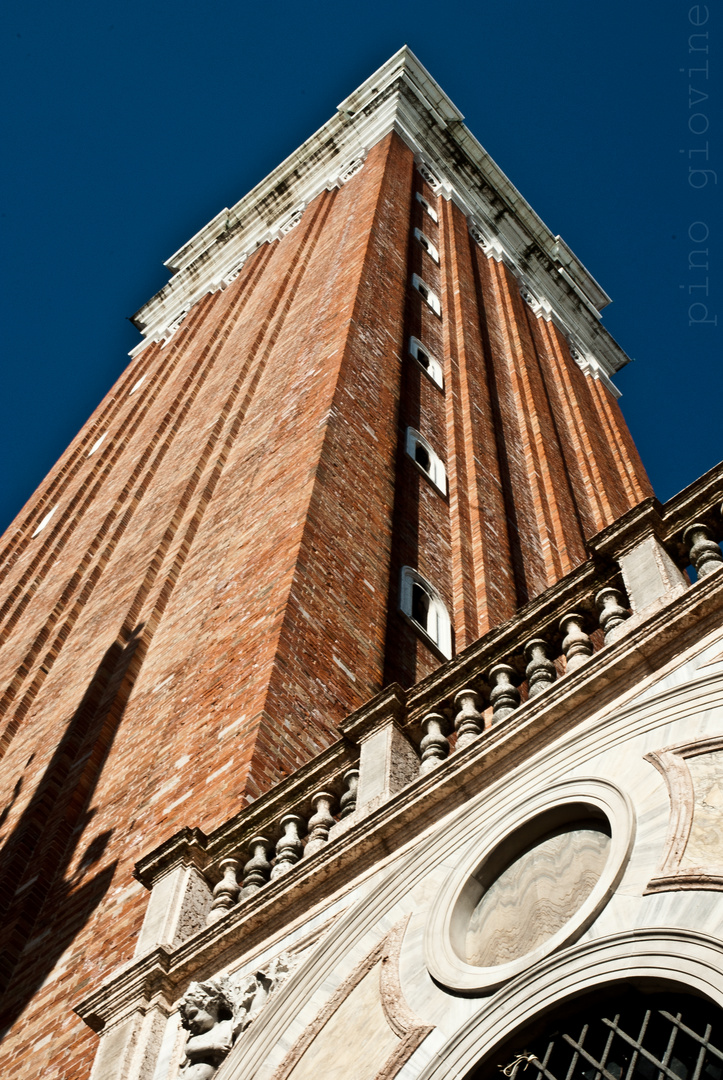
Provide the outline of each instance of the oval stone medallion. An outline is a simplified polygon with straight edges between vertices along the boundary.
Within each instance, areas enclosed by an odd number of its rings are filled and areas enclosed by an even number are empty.
[[[493,967],[514,961],[532,951],[559,930],[575,913],[589,896],[603,872],[610,848],[610,838],[601,821],[568,822],[549,832],[524,848],[524,829],[517,832],[521,849],[489,883],[483,883],[484,891],[470,915],[464,942],[466,963],[479,967]]]

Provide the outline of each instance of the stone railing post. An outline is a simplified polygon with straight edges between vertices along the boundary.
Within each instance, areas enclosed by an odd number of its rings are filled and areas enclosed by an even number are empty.
[[[665,603],[688,588],[689,582],[670,556],[661,538],[665,535],[665,527],[661,517],[660,506],[654,498],[645,500],[589,541],[590,548],[605,560],[613,559],[619,565],[626,594],[634,617]],[[612,627],[613,638],[617,635]]]
[[[369,813],[414,779],[418,768],[418,756],[400,726],[404,716],[404,691],[395,683],[383,691],[366,706],[345,720],[340,729],[347,738],[359,745],[359,769],[357,794],[354,821],[361,814]],[[352,820],[342,799],[342,820],[333,827],[332,835],[336,836]]]
[[[358,798],[359,769],[353,768],[346,771],[343,776],[346,789],[340,800],[340,819],[343,820],[351,815],[355,812]]]
[[[554,663],[548,657],[549,644],[544,638],[533,638],[527,642],[524,648],[526,663],[525,675],[528,683],[528,697],[532,698],[544,692],[555,680],[557,676],[557,671]]]
[[[604,639],[607,644],[618,636],[617,631],[630,615],[623,605],[623,596],[620,590],[613,587],[606,587],[599,591],[594,599],[600,612],[599,617],[599,623],[604,633]]]
[[[205,838],[199,830],[187,828],[161,846],[158,852],[141,860],[137,865],[135,875],[150,892],[148,904],[134,955],[141,956],[162,944],[174,947],[204,926],[212,903],[212,890],[203,873],[210,861],[204,846]]]
[[[489,679],[493,687],[489,697],[493,707],[492,723],[496,724],[511,714],[520,705],[521,697],[517,685],[519,678],[516,671],[511,665],[504,663],[498,663],[492,667],[489,673]]]
[[[421,760],[418,772],[423,775],[431,771],[441,763],[449,755],[450,745],[446,736],[449,726],[446,718],[440,713],[433,712],[424,716],[421,723],[426,733],[420,742]]]
[[[586,664],[593,652],[593,644],[586,632],[583,630],[584,618],[581,614],[569,612],[560,619],[560,630],[564,635],[562,643],[562,650],[566,660],[566,674],[571,674]]]
[[[243,866],[243,887],[241,896],[244,900],[258,891],[269,881],[272,867],[269,858],[273,846],[267,838],[260,836],[255,836],[249,843],[251,857]]]
[[[237,880],[237,876],[240,863],[237,858],[226,858],[221,861],[220,866],[223,877],[213,889],[213,903],[207,917],[207,924],[211,925],[223,917],[228,910],[237,903],[241,889]]]
[[[330,829],[335,825],[335,820],[331,812],[331,805],[335,801],[333,795],[322,791],[314,794],[311,799],[314,810],[314,814],[309,818],[307,825],[309,836],[304,851],[305,858],[324,848],[328,841]]]
[[[687,527],[683,534],[683,542],[688,547],[690,560],[699,578],[706,576],[718,570],[723,563],[723,556],[719,545],[711,538],[710,529],[705,523],[695,522]]]
[[[271,880],[275,880],[292,869],[301,858],[303,849],[300,833],[304,825],[303,819],[297,814],[292,813],[283,816],[281,820],[282,835],[276,843],[276,861],[271,872]]]
[[[455,695],[454,702],[456,710],[454,724],[457,735],[456,750],[460,750],[477,739],[484,729],[484,719],[482,711],[483,702],[481,696],[476,690],[469,688],[464,688]]]

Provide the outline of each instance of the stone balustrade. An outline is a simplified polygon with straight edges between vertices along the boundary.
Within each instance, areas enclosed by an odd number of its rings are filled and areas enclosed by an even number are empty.
[[[196,829],[185,829],[138,864],[137,877],[154,891],[139,949],[197,930],[203,922],[213,925],[263,892],[296,878],[311,858],[320,857],[342,834],[413,784],[441,776],[446,763],[510,724],[529,701],[539,708],[563,681],[581,678],[600,650],[614,647],[626,635],[691,589],[691,576],[702,582],[723,567],[721,548],[723,468],[718,467],[664,507],[650,498],[589,541],[590,559],[411,690],[389,686],[340,725],[342,739],[207,837]],[[175,890],[193,897],[202,916],[197,927],[189,917],[173,916],[184,931],[174,930],[165,913],[170,903],[169,873],[180,880]],[[184,901],[175,901],[175,911],[182,913]]]
[[[302,859],[318,853],[327,845],[336,827],[343,829],[343,820],[353,814],[356,808],[359,772],[358,768],[349,768],[327,786],[333,790],[318,790],[305,799],[298,811],[283,814],[278,822],[271,821],[264,834],[256,834],[248,840],[245,851],[235,852],[233,856],[223,858],[216,864],[222,877],[213,888],[211,906],[206,919],[208,925],[221,919],[230,908],[254,895],[265,886],[286,874]]]

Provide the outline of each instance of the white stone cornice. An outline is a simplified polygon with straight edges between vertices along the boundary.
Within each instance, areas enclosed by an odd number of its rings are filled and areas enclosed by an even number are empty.
[[[279,238],[321,191],[342,185],[360,169],[370,148],[393,130],[414,150],[418,167],[442,196],[455,202],[474,225],[471,232],[489,255],[503,260],[537,298],[546,312],[572,335],[585,355],[593,358],[606,379],[629,361],[627,356],[599,323],[599,312],[610,299],[561,238],[553,234],[463,123],[464,117],[406,45],[339,105],[331,119],[232,208],[225,208],[164,264],[174,273],[169,283],[136,313],[132,320],[148,340],[162,339],[181,314],[207,293],[226,286],[251,252],[262,244]]]

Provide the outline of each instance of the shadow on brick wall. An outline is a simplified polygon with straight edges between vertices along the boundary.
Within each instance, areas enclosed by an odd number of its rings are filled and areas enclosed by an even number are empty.
[[[96,812],[88,808],[119,726],[138,666],[132,663],[140,641],[140,626],[123,643],[116,641],[105,654],[81,702],[69,722],[25,810],[3,844],[0,859],[0,1037],[12,1025],[51,974],[57,962],[92,915],[109,888],[117,861],[92,874],[106,853],[113,829],[96,835],[87,844],[72,876],[67,874]],[[21,792],[26,778],[19,777],[10,803],[0,814],[4,822]],[[77,979],[77,970],[69,975]]]

